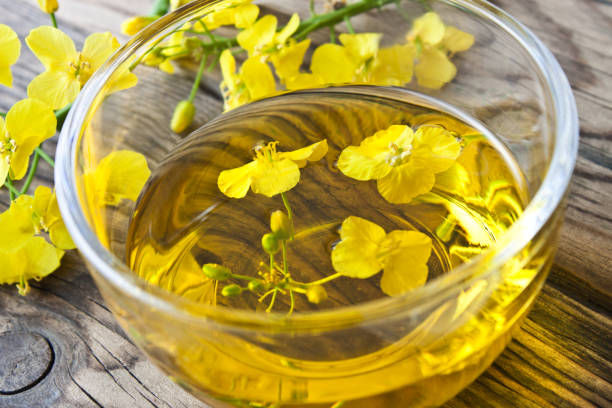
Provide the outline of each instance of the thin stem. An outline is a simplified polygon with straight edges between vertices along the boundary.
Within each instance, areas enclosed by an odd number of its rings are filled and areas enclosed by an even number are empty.
[[[272,253],[270,253],[270,272],[271,274],[274,270],[274,264],[275,266],[274,258],[274,254]]]
[[[207,58],[207,54],[204,54],[201,59],[200,65],[195,79],[189,96],[189,102],[193,102],[195,98],[197,92],[199,88],[200,83],[205,67]]]
[[[349,16],[345,15],[344,17],[344,21],[350,34],[355,34],[355,31],[350,20]]]
[[[271,312],[272,309],[276,300],[278,289],[276,288],[273,289],[272,298],[268,307],[266,310],[267,313]]]
[[[287,199],[284,193],[280,193],[281,197],[288,214],[288,218],[291,226],[291,238],[293,241],[294,233],[293,214],[291,208]]]
[[[286,241],[283,240],[281,246],[282,250],[283,264],[283,274],[287,277],[289,276],[288,267],[288,265],[286,253]]]
[[[40,155],[36,150],[34,153],[34,157],[32,161],[32,163],[28,172],[26,180],[20,191],[20,194],[24,194],[27,193],[36,173],[37,168],[40,160]]]
[[[5,181],[4,185],[9,191],[11,201],[15,201],[13,200],[20,195],[20,193],[14,186],[11,179],[7,177]]]
[[[40,147],[36,147],[35,149],[35,153],[37,153],[40,157],[41,158],[51,166],[54,167],[55,165],[53,158],[52,158],[45,152]]]
[[[231,276],[233,278],[250,281],[255,280],[257,279],[255,278],[243,275],[237,274],[232,273]]]
[[[325,278],[323,278],[319,280],[304,284],[309,286],[312,285],[320,285],[328,282],[338,278],[342,276],[340,273],[336,273],[334,274],[329,276]]]
[[[70,103],[65,106],[55,111],[55,115],[57,120],[57,123],[56,128],[58,131],[62,129],[65,119],[72,106],[72,103]]]
[[[52,23],[53,27],[58,28],[58,26],[56,18],[55,13],[50,13],[49,12]]]
[[[293,290],[289,289],[290,299],[290,308],[288,312],[288,315],[291,315],[294,310],[295,304],[295,302]]]
[[[309,6],[310,16],[312,17],[316,16],[315,9],[315,4],[314,0],[310,0],[309,2]]]
[[[2,117],[6,117],[7,113],[5,112],[0,112],[0,116]]]
[[[330,35],[330,43],[335,44],[336,42],[336,37],[335,26],[331,26],[329,27]]]

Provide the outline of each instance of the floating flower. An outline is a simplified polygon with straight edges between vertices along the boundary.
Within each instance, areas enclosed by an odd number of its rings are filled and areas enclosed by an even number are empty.
[[[13,179],[17,180],[23,178],[27,170],[30,156],[41,143],[55,134],[56,126],[56,118],[51,108],[43,102],[34,99],[28,98],[16,103],[8,112],[6,116],[6,123],[0,116],[0,185],[4,184],[8,174]]]
[[[10,70],[10,66],[16,63],[19,57],[21,48],[21,44],[16,33],[8,26],[0,23],[0,84],[4,85],[8,87],[12,87],[12,75]]]
[[[237,168],[221,171],[218,180],[218,186],[221,192],[229,197],[236,198],[241,198],[246,195],[250,187],[254,193],[261,194],[270,197],[290,190],[300,181],[300,168],[304,167],[308,161],[312,162],[320,160],[327,154],[328,148],[326,139],[300,149],[288,152],[277,152],[276,148],[277,142],[271,142],[267,145],[256,148],[254,160],[247,164]]]
[[[377,180],[378,191],[388,201],[392,203],[407,203],[417,196],[428,192],[433,188],[435,181],[435,174],[442,172],[452,165],[460,152],[460,144],[448,131],[439,126],[420,126],[415,133],[410,127],[402,125],[392,125],[388,129],[382,130],[363,140],[359,146],[350,146],[343,150],[338,159],[338,167],[346,176],[359,180]]]
[[[43,26],[32,30],[26,39],[27,44],[44,66],[46,71],[34,78],[28,87],[28,96],[44,101],[54,109],[62,108],[75,99],[81,88],[91,76],[110,56],[119,46],[118,41],[109,33],[94,33],[87,37],[82,52],[77,52],[73,42],[65,33],[53,27]],[[117,78],[114,82],[122,84],[113,90],[124,89],[135,85],[137,79],[135,75],[126,71],[122,76]]]
[[[340,233],[341,240],[334,248],[331,255],[333,268],[343,276],[364,279],[369,278],[384,270],[380,283],[381,289],[385,294],[392,296],[399,295],[422,285],[426,282],[428,271],[427,262],[430,256],[432,248],[432,240],[426,235],[417,231],[396,230],[387,234],[382,227],[360,217],[350,216],[343,221]]]
[[[230,50],[226,50],[221,53],[220,59],[220,63],[223,79],[220,86],[224,96],[226,110],[234,108],[257,99],[272,95],[276,92],[276,84],[272,72],[267,64],[260,61],[258,57],[250,57],[243,63],[238,74],[236,72],[236,62]]]
[[[462,31],[454,27],[445,25],[437,13],[429,12],[415,20],[412,28],[407,37],[408,41],[415,44],[418,51],[417,57],[418,61],[415,68],[415,72],[419,85],[430,88],[438,89],[453,79],[457,71],[455,66],[448,57],[457,52],[465,51],[473,45],[474,41],[473,35]]]
[[[84,174],[84,181],[88,196],[94,205],[99,206],[109,205],[113,206],[118,204],[123,199],[127,199],[136,201],[143,187],[150,175],[150,171],[145,158],[142,154],[133,151],[125,150],[120,150],[111,153],[102,159],[94,169],[89,171]]]
[[[64,252],[46,241],[44,238],[32,236],[18,249],[12,252],[5,252],[0,249],[0,256],[3,260],[3,264],[0,270],[0,284],[6,284],[17,283],[20,295],[25,295],[29,290],[28,280],[32,279],[39,280],[48,275],[60,266],[60,261]]]

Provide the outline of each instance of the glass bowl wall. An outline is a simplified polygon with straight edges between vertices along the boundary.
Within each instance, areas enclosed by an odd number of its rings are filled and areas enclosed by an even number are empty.
[[[455,270],[406,295],[339,309],[288,316],[215,308],[198,304],[164,291],[135,276],[124,263],[127,226],[135,204],[126,200],[115,206],[97,207],[82,182],[84,173],[98,165],[110,152],[127,149],[144,154],[151,169],[155,169],[184,137],[168,129],[175,105],[189,94],[196,68],[184,62],[173,76],[142,64],[133,68],[140,81],[132,88],[109,95],[109,83],[160,41],[194,17],[230,2],[196,1],[155,22],[136,36],[91,78],[68,116],[58,147],[56,178],[59,203],[68,228],[89,266],[99,288],[124,329],[158,366],[190,392],[218,407],[257,404],[328,407],[339,401],[346,401],[345,407],[419,407],[440,405],[477,377],[502,351],[539,290],[550,267],[562,218],[563,199],[575,161],[577,144],[577,119],[573,98],[565,76],[548,50],[523,26],[486,1],[401,1],[402,14],[391,4],[351,19],[356,32],[384,32],[383,45],[402,41],[414,18],[432,8],[446,22],[474,35],[476,42],[468,52],[455,56],[458,77],[438,91],[411,84],[406,88],[447,103],[475,118],[502,141],[516,157],[527,183],[531,201],[521,217],[495,246]],[[193,128],[221,114],[224,105],[219,90],[220,73],[206,73],[194,102],[197,110]],[[284,23],[294,11],[308,17],[308,2],[256,1],[265,11],[277,14]],[[314,43],[328,41],[327,31],[313,34]]]

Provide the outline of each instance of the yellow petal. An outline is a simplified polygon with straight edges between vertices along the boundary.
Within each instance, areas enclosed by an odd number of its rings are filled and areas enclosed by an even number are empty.
[[[445,203],[448,210],[465,231],[465,237],[471,244],[483,247],[488,247],[494,243],[494,234],[487,228],[488,224],[482,215],[466,207],[450,201]]]
[[[247,4],[236,7],[235,12],[234,19],[234,23],[237,28],[241,28],[243,29],[251,26],[256,20],[258,16],[259,12],[259,7],[253,4]]]
[[[75,249],[76,247],[63,221],[61,219],[49,227],[49,235],[50,239],[56,247],[64,250]]]
[[[91,65],[89,69],[92,72],[98,69],[119,47],[119,43],[109,31],[104,33],[93,33],[86,38],[82,51],[82,58]]]
[[[261,98],[272,95],[276,92],[276,83],[270,68],[267,64],[262,62],[256,57],[246,59],[241,68],[240,76],[249,92],[250,96],[252,100]]]
[[[10,166],[10,160],[9,156],[4,154],[0,154],[0,185],[4,185],[8,175]]]
[[[381,33],[370,33],[348,34],[344,33],[339,36],[340,42],[344,45],[350,55],[361,63],[375,56],[378,50],[378,46],[382,35]]]
[[[313,74],[320,78],[325,84],[339,84],[351,82],[353,81],[357,67],[344,47],[336,44],[327,43],[320,46],[314,51],[311,62],[311,70]]]
[[[302,65],[304,56],[310,45],[310,39],[305,39],[303,41],[284,47],[278,52],[273,54],[270,59],[274,66],[277,74],[279,78],[284,79],[290,78],[298,75],[299,69]]]
[[[269,197],[285,192],[293,188],[299,182],[300,176],[299,166],[293,161],[288,159],[284,159],[269,161],[265,159],[255,161],[257,164],[252,172],[251,187],[253,191],[258,194],[262,194]]]
[[[28,86],[27,91],[29,97],[41,100],[54,109],[58,109],[62,108],[71,102],[75,100],[80,90],[80,83],[74,76],[64,71],[46,71],[34,78]]]
[[[36,56],[42,63],[47,70],[54,69],[63,70],[67,70],[70,63],[77,61],[77,52],[73,42],[70,37],[58,29],[48,26],[43,26],[32,29],[26,38],[26,42],[29,47]]]
[[[266,15],[260,19],[251,26],[240,32],[237,37],[237,41],[242,48],[248,51],[250,56],[255,52],[268,45],[271,44],[274,38],[277,25],[277,20],[275,16],[271,15]]]
[[[275,42],[279,44],[284,44],[289,38],[298,28],[300,23],[300,19],[298,13],[293,13],[290,19],[286,25],[277,33],[275,38]]]
[[[434,173],[438,173],[447,170],[455,162],[461,151],[461,146],[455,137],[442,127],[438,126],[429,126],[425,125],[418,128],[415,134],[413,156]],[[425,150],[419,149],[423,146],[427,146]]]
[[[38,186],[35,191],[34,196],[32,207],[35,214],[39,217],[46,219],[49,206],[53,197],[53,192],[49,187],[45,186]]]
[[[308,89],[317,88],[325,85],[319,77],[313,74],[299,73],[295,75],[288,78],[283,78],[287,90],[293,90]]]
[[[410,44],[396,45],[379,50],[375,62],[375,66],[372,73],[371,84],[391,86],[403,86],[411,81],[413,73],[413,67],[415,55],[415,50],[414,45]]]
[[[457,195],[467,196],[471,193],[470,188],[470,177],[465,167],[455,161],[447,170],[436,174],[435,179],[435,187],[445,191]]]
[[[429,192],[433,188],[435,181],[434,173],[430,169],[411,166],[409,161],[408,163],[392,168],[390,172],[384,177],[378,180],[377,185],[379,193],[389,202],[395,204],[408,203],[417,196]]]
[[[12,86],[12,75],[9,67],[17,61],[19,57],[21,48],[21,44],[16,33],[11,28],[4,24],[0,24],[0,84],[10,87]]]
[[[236,61],[231,52],[228,48],[221,53],[219,61],[224,83],[232,93],[234,90],[237,77],[236,74]]]
[[[134,86],[138,83],[138,78],[134,73],[129,72],[129,68],[127,65],[123,65],[114,72],[109,82],[105,87],[104,92],[108,95],[118,91],[130,88]],[[172,73],[167,71],[167,65],[173,66],[172,65],[169,59],[159,65],[159,68],[165,72]],[[170,69],[173,71],[173,68]]]
[[[19,202],[13,202],[8,210],[0,214],[0,252],[12,252],[18,249],[22,246],[35,234],[35,230],[32,218],[31,200],[31,196],[21,196],[26,199]]]
[[[381,242],[385,239],[385,231],[381,227],[374,223],[359,217],[351,216],[344,220],[341,229],[341,242],[336,245],[332,251],[332,265],[337,272],[345,276],[364,279],[373,276],[383,268],[377,256]]]
[[[158,16],[135,16],[124,21],[121,25],[121,32],[126,35],[132,36],[139,32],[147,26],[158,19]]]
[[[326,155],[328,151],[328,147],[327,140],[325,139],[320,141],[303,148],[293,151],[280,153],[279,156],[282,157],[287,158],[295,162],[300,167],[305,166],[307,161],[315,162],[320,160]]]
[[[426,235],[417,231],[403,231],[397,230],[387,234],[385,240],[381,245],[381,251],[386,252],[383,260],[384,270],[380,285],[383,292],[391,296],[396,296],[423,285],[427,281],[428,272],[427,261],[431,255],[432,245],[432,240]]]
[[[98,186],[105,186],[103,191],[104,197],[100,198],[102,202],[108,205],[117,205],[123,198],[136,201],[143,187],[150,175],[150,171],[145,158],[142,154],[136,152],[125,150],[119,150],[111,153],[101,160],[95,171],[95,175],[94,180]]]
[[[9,253],[0,254],[6,264],[0,271],[0,283],[19,283],[22,276],[24,280],[34,279],[38,280],[50,274],[60,266],[60,260],[65,252],[56,248],[41,237],[31,237],[21,248],[13,252]]]
[[[11,138],[15,140],[17,147],[11,158],[11,172],[14,179],[21,179],[25,174],[29,160],[29,157],[38,145],[55,134],[56,126],[56,119],[54,114],[50,107],[41,101],[31,98],[27,98],[16,103],[8,112],[6,118],[6,128]]]
[[[460,52],[465,51],[472,47],[474,43],[474,36],[471,34],[462,31],[452,26],[447,26],[445,32],[443,42],[443,46],[452,53]]]
[[[445,26],[438,14],[434,12],[428,12],[415,20],[412,28],[408,36],[409,41],[418,37],[425,45],[436,45],[442,41],[445,33]]]
[[[257,164],[254,160],[242,166],[237,168],[222,171],[219,175],[217,184],[220,191],[227,196],[233,198],[241,198],[246,195],[251,184],[251,176]]]
[[[434,89],[438,89],[453,79],[456,74],[456,67],[448,58],[445,53],[437,49],[424,49],[420,56],[419,61],[415,68],[415,74],[418,80],[418,84],[424,87]]]

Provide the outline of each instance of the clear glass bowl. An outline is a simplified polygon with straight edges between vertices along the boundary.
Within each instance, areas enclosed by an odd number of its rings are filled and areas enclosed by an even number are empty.
[[[253,312],[202,305],[160,289],[135,275],[124,263],[127,225],[135,205],[130,200],[102,208],[92,205],[91,189],[84,188],[82,175],[113,151],[127,149],[142,153],[153,170],[183,138],[167,128],[176,104],[188,95],[196,70],[187,64],[174,76],[140,64],[133,71],[139,78],[138,86],[109,95],[110,82],[154,46],[188,21],[228,2],[196,1],[156,21],[133,38],[90,79],[71,110],[61,135],[57,153],[56,181],[59,204],[67,226],[86,261],[101,292],[123,328],[159,367],[187,390],[216,407],[234,406],[383,407],[421,407],[441,405],[481,374],[504,348],[543,284],[552,261],[563,216],[563,202],[576,157],[578,137],[577,115],[573,96],[565,76],[554,57],[528,29],[496,7],[482,0],[402,1],[402,14],[391,4],[352,19],[356,32],[384,32],[392,44],[410,30],[410,19],[432,8],[448,23],[473,34],[477,40],[470,51],[454,60],[459,70],[456,79],[438,91],[411,85],[406,86],[469,114],[499,138],[516,157],[527,182],[530,198],[523,214],[491,249],[406,295],[341,308],[291,315]],[[202,125],[222,112],[222,102],[218,93],[219,73],[206,74],[195,100],[197,111],[195,124]],[[278,1],[260,2],[287,18],[294,10],[307,17],[308,3]],[[329,40],[327,32],[316,41]]]

